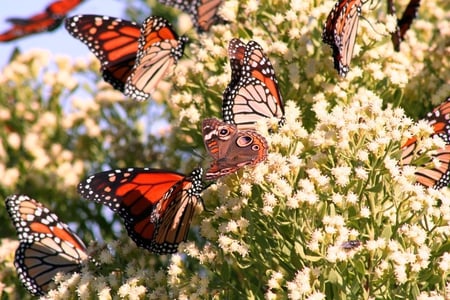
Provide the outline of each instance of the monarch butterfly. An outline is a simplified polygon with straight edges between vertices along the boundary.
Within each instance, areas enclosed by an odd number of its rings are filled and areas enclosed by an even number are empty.
[[[0,41],[5,42],[10,41],[27,36],[33,34],[46,31],[53,31],[61,24],[63,19],[58,17],[55,17],[46,12],[44,12],[32,16],[32,17],[24,19],[25,18],[9,18],[6,20],[12,24],[12,28],[0,34]]]
[[[163,170],[144,168],[129,168],[108,171],[95,174],[82,181],[78,186],[78,193],[85,198],[106,205],[120,216],[124,220],[127,231],[132,240],[139,246],[159,254],[173,253],[177,251],[178,244],[186,240],[192,218],[196,206],[201,199],[200,194],[203,190],[202,177],[203,170],[199,168],[194,170],[187,176],[179,173]]]
[[[45,11],[34,15],[28,18],[9,18],[5,20],[13,24],[12,28],[0,34],[0,41],[11,41],[32,34],[47,31],[52,31],[60,26],[66,14],[83,1],[81,0],[60,0],[52,3],[46,7]]]
[[[355,43],[359,20],[361,14],[362,0],[339,0],[328,16],[323,29],[322,39],[324,43],[330,45],[333,51],[334,67],[338,72],[340,76],[345,77],[349,70],[349,65],[352,58]]]
[[[237,125],[238,129],[253,128],[257,120],[274,117],[279,118],[282,125],[284,118],[284,106],[273,66],[265,54],[261,46],[255,41],[251,41],[246,45],[241,41],[237,39],[230,40],[228,51],[232,73],[231,80],[224,92],[222,110],[223,118],[226,123]]]
[[[180,59],[183,54],[184,48],[184,44],[188,41],[187,37],[183,36],[179,38],[176,33],[172,30],[171,25],[167,20],[161,17],[152,16],[146,19],[141,28],[141,36],[139,40],[139,47],[137,53],[137,59],[131,72],[127,79],[124,93],[134,99],[140,101],[148,99],[160,81],[167,73],[172,66]]]
[[[110,84],[116,89],[123,92],[126,81],[130,74],[135,63],[138,49],[138,40],[140,36],[140,25],[134,22],[124,20],[106,16],[92,15],[78,15],[65,19],[65,27],[70,34],[77,39],[86,44],[93,53],[100,61],[102,66],[101,69],[103,79]]]
[[[402,15],[401,19],[398,19],[397,24],[397,30],[392,33],[392,40],[394,47],[394,51],[400,51],[400,44],[403,40],[413,21],[417,16],[417,12],[420,5],[420,0],[410,0],[410,1]],[[392,0],[388,0],[388,12],[392,14],[395,13],[395,8],[392,2]]]
[[[203,120],[202,129],[202,133],[205,146],[209,154],[213,157],[214,161],[206,173],[205,179],[209,180],[216,179],[222,176],[233,173],[247,165],[255,165],[267,158],[268,145],[266,139],[255,131],[251,129],[243,130],[239,130],[235,125],[222,122],[214,118]]]
[[[224,23],[224,20],[217,15],[218,10],[223,1],[224,0],[159,0],[160,3],[177,8],[191,15],[194,25],[200,32],[204,31],[208,31],[213,24]]]
[[[64,223],[59,221],[58,217],[47,208],[37,201],[25,195],[12,195],[7,197],[5,201],[7,210],[12,220],[17,231],[20,243],[15,255],[15,266],[19,275],[20,280],[29,292],[34,295],[44,295],[48,290],[54,276],[59,272],[69,273],[78,271],[80,269],[82,262],[88,259],[86,247],[80,238]]]
[[[446,145],[444,148],[437,150],[433,156],[439,160],[440,164],[438,167],[432,168],[420,167],[416,172],[417,182],[426,187],[431,187],[435,189],[439,189],[449,185],[450,181],[450,97],[448,97],[445,102],[435,108],[432,112],[428,113],[426,119],[434,129],[434,135],[437,135],[445,141]],[[413,158],[413,154],[417,151],[417,138],[412,136],[402,147],[402,153],[401,160],[403,164],[410,164]]]

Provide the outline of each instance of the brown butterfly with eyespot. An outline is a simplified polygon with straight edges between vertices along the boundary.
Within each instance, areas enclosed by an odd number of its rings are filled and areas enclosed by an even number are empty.
[[[268,146],[266,139],[254,130],[239,130],[236,125],[226,123],[214,118],[208,118],[203,121],[202,127],[202,131],[205,147],[214,160],[209,168],[206,172],[205,179],[212,180],[235,172],[244,166],[249,165],[255,165],[267,158]]]

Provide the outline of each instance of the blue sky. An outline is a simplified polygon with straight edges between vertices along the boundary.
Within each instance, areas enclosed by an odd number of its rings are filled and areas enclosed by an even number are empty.
[[[66,31],[62,25],[59,28],[52,32],[44,32],[6,43],[0,43],[0,69],[4,67],[8,60],[14,48],[17,47],[23,52],[35,48],[46,49],[55,54],[63,54],[75,57],[85,56],[90,52],[84,44],[70,36]],[[2,8],[0,11],[0,32],[6,31],[11,26],[4,20],[9,17],[20,17],[25,18],[44,10],[47,5],[53,0],[17,0],[15,1],[3,1]],[[124,17],[126,2],[125,0],[86,0],[67,15],[71,16],[77,14],[92,14],[107,15],[117,17]]]

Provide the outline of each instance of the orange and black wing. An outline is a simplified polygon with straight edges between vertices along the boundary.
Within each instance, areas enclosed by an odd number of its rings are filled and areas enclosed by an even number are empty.
[[[141,29],[141,36],[139,40],[139,45],[137,53],[137,58],[132,71],[127,79],[124,93],[134,99],[139,101],[143,101],[149,98],[159,83],[165,76],[173,65],[182,57],[184,50],[184,46],[188,39],[185,36],[179,37],[173,30],[170,23],[165,18],[152,16],[146,19]]]
[[[20,243],[15,255],[15,265],[19,275],[20,279],[29,292],[34,295],[42,295],[49,290],[49,284],[53,281],[53,277],[59,272],[68,273],[75,272],[79,270],[83,261],[87,260],[88,256],[85,245],[79,237],[64,223],[59,221],[58,217],[40,203],[33,199],[25,195],[13,195],[6,198],[6,207],[17,231]]]
[[[333,51],[334,66],[340,76],[345,77],[349,70],[349,65],[353,55],[353,53],[361,10],[362,2],[361,0],[339,0],[328,16],[324,27],[322,36],[323,42],[330,45]]]
[[[397,22],[397,30],[392,33],[392,39],[395,51],[400,51],[400,44],[403,40],[413,21],[417,17],[417,13],[420,6],[420,0],[410,0],[401,18]],[[395,13],[395,9],[393,5],[392,0],[388,0],[388,12]]]
[[[226,23],[223,19],[217,15],[218,10],[224,0],[159,0],[160,3],[170,6],[174,7],[181,10],[190,15],[195,26],[199,32],[204,32],[209,30],[212,25],[217,24]]]
[[[197,169],[189,176],[169,171],[146,168],[129,168],[103,172],[90,176],[79,184],[78,191],[82,197],[106,205],[120,216],[124,221],[128,234],[138,246],[160,254],[176,252],[179,243],[185,240],[189,227],[193,209],[197,203],[202,188],[201,181],[202,169]]]
[[[239,39],[235,38],[230,40],[228,48],[228,57],[230,61],[231,73],[231,79],[223,94],[223,99],[228,99],[232,90],[233,90],[238,83],[241,77],[241,70],[243,66],[246,47],[246,44]]]
[[[260,45],[254,41],[251,41],[246,45],[238,40],[235,39],[230,42],[229,52],[232,75],[231,81],[224,92],[222,110],[223,118],[226,123],[236,124],[239,129],[248,128],[253,129],[256,122],[261,119],[277,117],[282,125],[284,121],[284,105],[273,66]],[[245,45],[245,51],[242,57],[243,46]]]
[[[46,11],[53,16],[64,17],[72,10],[82,2],[84,1],[82,0],[60,0],[52,2],[50,5],[46,6]]]
[[[138,42],[140,35],[140,27],[137,23],[107,16],[91,15],[78,15],[65,19],[65,26],[67,30],[71,35],[87,45],[92,52],[100,61],[102,66],[101,69],[104,80],[111,84],[114,88],[123,92],[125,83],[131,72],[136,61],[136,57],[138,49]]]
[[[29,18],[8,18],[7,21],[12,23],[12,27],[8,30],[0,34],[0,41],[3,42],[11,41],[20,38],[33,34],[42,32],[47,31],[51,31],[57,28],[62,22],[63,18],[53,16],[47,12],[43,12],[35,15]]]
[[[417,182],[427,187],[431,187],[437,189],[450,185],[450,97],[448,97],[445,102],[436,107],[432,112],[428,113],[426,119],[433,128],[434,130],[434,135],[438,135],[447,145],[443,148],[437,150],[433,157],[439,161],[439,166],[430,168],[426,166],[422,166],[416,170],[416,174]],[[410,164],[412,161],[415,154],[420,153],[420,149],[417,149],[417,138],[412,136],[402,147],[402,155],[401,160],[403,164]]]

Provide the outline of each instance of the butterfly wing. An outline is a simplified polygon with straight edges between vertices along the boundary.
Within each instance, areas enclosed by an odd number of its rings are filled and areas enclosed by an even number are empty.
[[[193,7],[192,16],[193,14],[194,25],[198,31],[202,32],[209,31],[210,27],[215,24],[222,24],[226,22],[217,15],[218,10],[224,0],[198,0],[193,2],[197,4]]]
[[[203,121],[203,135],[205,146],[209,154],[213,157],[213,161],[210,167],[206,172],[205,178],[208,180],[216,179],[225,175],[235,172],[244,166],[249,165],[254,165],[266,159],[268,146],[265,138],[253,130],[237,130],[235,125],[222,122],[216,119],[207,119]]]
[[[226,22],[216,14],[218,10],[223,1],[224,0],[159,0],[160,3],[179,9],[190,15],[195,26],[199,32],[208,31],[212,25]]]
[[[91,15],[78,15],[66,19],[65,23],[65,27],[71,35],[82,42],[87,45],[90,50],[100,61],[102,66],[101,69],[104,80],[111,84],[116,89],[123,92],[125,83],[127,79],[130,75],[136,60],[136,56],[138,49],[138,40],[140,36],[140,27],[137,23],[107,16]]]
[[[177,209],[186,208],[189,202],[196,203],[197,192],[202,186],[197,183],[198,177],[195,172],[188,177],[182,174],[168,171],[146,168],[127,168],[98,173],[89,177],[78,185],[78,192],[82,197],[106,205],[120,216],[124,220],[125,226],[129,235],[137,245],[156,253],[175,253],[180,240],[176,239],[173,243],[167,241],[162,237],[164,232],[170,232],[170,237],[176,229],[162,229],[159,234],[160,223],[182,224],[174,219],[166,219],[165,215],[168,211],[168,217],[177,215]]]
[[[255,129],[255,124],[258,120],[276,117],[280,117],[280,124],[283,124],[284,113],[284,109],[278,105],[276,98],[270,93],[270,91],[264,83],[254,78],[244,78],[232,89],[227,99],[223,99],[223,106],[222,108],[223,118],[225,122],[237,125],[239,129]]]
[[[420,0],[410,0],[401,18],[397,23],[397,29],[392,35],[392,39],[394,46],[394,51],[400,51],[400,44],[403,40],[413,21],[417,17],[417,13],[420,6]]]
[[[434,129],[434,134],[443,139],[446,144],[444,148],[437,150],[433,157],[436,158],[440,162],[439,166],[432,168],[421,167],[417,169],[416,174],[417,182],[427,187],[433,187],[435,190],[450,185],[450,96],[444,102],[435,108],[432,112],[428,113],[426,118],[429,123]],[[402,147],[402,153],[401,162],[404,164],[411,164],[415,152],[421,152],[417,149],[417,138],[412,136]]]
[[[277,117],[282,125],[284,118],[284,106],[273,66],[260,45],[254,41],[251,41],[246,45],[239,40],[235,39],[230,42],[229,49],[229,54],[232,71],[232,78],[224,93],[222,110],[223,118],[226,123],[235,124],[241,129],[248,128],[253,129],[256,122],[261,119]],[[245,50],[244,55],[241,54],[245,45]]]
[[[230,61],[231,73],[231,79],[223,94],[223,99],[230,99],[231,95],[230,94],[235,88],[239,81],[241,77],[241,69],[243,65],[244,61],[245,52],[246,44],[239,39],[235,38],[230,40],[228,50],[228,56]],[[228,119],[227,121],[230,123],[233,121]]]
[[[61,24],[63,19],[58,17],[55,17],[45,12],[34,15],[29,18],[8,18],[7,21],[13,24],[12,28],[0,34],[0,41],[7,42],[5,41],[10,41],[33,34],[46,31],[51,31],[57,28]]]
[[[81,240],[66,224],[59,221],[58,217],[36,200],[32,199],[25,195],[13,195],[6,198],[5,204],[8,212],[12,220],[17,231],[20,243],[15,255],[15,265],[21,281],[30,293],[34,295],[42,295],[48,290],[54,276],[59,272],[68,273],[78,271],[82,262],[88,258],[85,245]]]
[[[202,133],[204,141],[205,147],[214,160],[216,161],[226,156],[229,151],[232,144],[231,142],[225,143],[221,141],[228,141],[232,139],[236,134],[238,130],[236,126],[232,124],[228,124],[218,120],[214,118],[209,118],[202,121]]]
[[[334,66],[340,76],[345,77],[349,70],[349,66],[353,53],[361,10],[362,2],[361,0],[339,0],[339,1],[328,16],[324,27],[322,36],[323,42],[330,45],[333,51]]]
[[[448,98],[442,103],[427,114],[426,118],[430,124],[434,129],[435,134],[437,134],[447,143],[445,144],[450,144],[450,97],[446,97]]]
[[[55,1],[46,7],[46,11],[53,16],[58,17],[64,17],[72,10],[82,2],[84,0],[58,0],[60,1]]]
[[[170,195],[170,197],[165,197],[157,206],[152,215],[152,219],[157,220],[157,228],[154,240],[154,252],[159,253],[172,253],[176,252],[180,242],[186,241],[193,215],[203,189],[202,178],[203,170],[200,168],[193,170],[189,176],[178,185]]]
[[[136,100],[141,101],[148,99],[158,84],[165,76],[173,65],[182,57],[184,50],[184,46],[187,41],[187,37],[183,36],[178,38],[177,34],[173,31],[169,22],[165,18],[152,16],[146,19],[141,29],[141,35],[139,40],[138,57],[131,73],[127,80],[125,88],[125,94]]]

